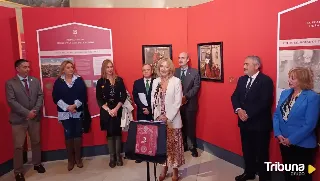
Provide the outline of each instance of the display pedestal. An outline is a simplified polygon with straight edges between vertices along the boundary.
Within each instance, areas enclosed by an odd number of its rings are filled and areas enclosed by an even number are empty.
[[[147,181],[150,181],[150,167],[149,169],[150,162],[146,162],[147,164]],[[156,164],[158,163],[153,163],[154,165],[154,180],[157,181],[158,179],[157,180],[156,169]]]
[[[131,121],[129,127],[127,139],[125,147],[125,151],[126,159],[140,161],[147,163],[147,181],[151,181],[150,174],[150,163],[154,163],[154,177],[156,181],[157,179],[156,168],[157,164],[162,164],[166,162],[167,156],[167,147],[166,143],[167,137],[167,128],[165,124],[157,122],[133,121]],[[149,152],[154,153],[154,154],[149,155]],[[145,133],[148,132],[149,136]],[[146,148],[145,150],[141,148]]]
[[[150,173],[149,162],[147,162],[147,181],[150,181]]]

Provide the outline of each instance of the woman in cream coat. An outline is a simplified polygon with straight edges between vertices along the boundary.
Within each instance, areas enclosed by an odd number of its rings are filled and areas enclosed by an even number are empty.
[[[173,167],[173,173],[172,180],[175,181],[179,180],[178,173],[178,168],[185,163],[183,141],[181,127],[182,129],[182,122],[180,112],[180,108],[182,101],[182,87],[180,79],[173,76],[175,68],[171,60],[166,58],[164,58],[158,62],[158,65],[156,69],[159,77],[153,81],[151,96],[151,103],[154,119],[158,121],[163,121],[167,123],[167,160],[165,164],[162,172],[159,178],[160,181],[163,181],[167,175],[168,167]]]

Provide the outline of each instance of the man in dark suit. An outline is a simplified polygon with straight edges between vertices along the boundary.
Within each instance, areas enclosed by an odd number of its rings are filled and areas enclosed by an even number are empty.
[[[15,67],[18,73],[16,76],[6,82],[6,95],[8,104],[11,109],[10,116],[10,123],[12,126],[12,132],[14,143],[14,170],[16,181],[24,181],[25,179],[23,173],[23,152],[26,135],[27,130],[30,136],[32,152],[32,160],[35,170],[39,173],[45,173],[45,168],[41,164],[41,156],[40,133],[40,121],[41,117],[40,113],[43,102],[43,94],[41,88],[40,81],[37,79],[28,75],[30,70],[29,61],[22,59],[20,59],[15,62]]]
[[[273,94],[274,88],[272,79],[266,75],[259,71],[261,66],[261,62],[259,56],[249,56],[245,59],[244,66],[244,70],[245,76],[241,76],[238,81],[237,86],[231,98],[234,111],[238,116],[238,125],[240,129],[243,155],[245,163],[245,169],[243,174],[236,177],[235,181],[244,181],[254,179],[257,173],[259,173],[259,181],[265,181],[270,180],[270,174],[267,170],[266,164],[264,162],[269,162],[269,151],[270,133],[272,129],[272,114]]]
[[[137,120],[153,120],[152,112],[151,107],[151,93],[153,80],[152,75],[153,73],[152,66],[148,64],[144,64],[142,68],[143,78],[141,78],[135,81],[133,87],[133,98],[135,103],[137,107]],[[141,163],[141,161],[136,159],[136,163]],[[144,97],[146,98],[144,100],[143,96]]]
[[[185,147],[185,151],[190,150],[193,157],[198,157],[197,147],[196,142],[196,116],[198,108],[198,93],[200,86],[200,78],[199,71],[193,68],[188,67],[189,57],[186,52],[182,52],[179,56],[179,63],[180,67],[176,69],[175,74],[176,77],[180,78],[182,83],[183,91],[182,105],[180,110],[181,112],[183,127],[182,129],[183,133]]]

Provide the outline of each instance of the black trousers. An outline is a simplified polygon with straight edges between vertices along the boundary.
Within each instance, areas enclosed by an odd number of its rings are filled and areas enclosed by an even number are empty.
[[[305,170],[303,175],[298,176],[294,173],[289,172],[285,172],[285,180],[288,181],[312,181],[312,175],[308,174],[308,165],[313,165],[315,159],[315,155],[316,151],[315,148],[305,148],[297,146],[291,145],[289,147],[282,145],[280,145],[281,154],[282,156],[282,160],[284,164],[304,164],[305,166]]]
[[[245,163],[245,172],[246,174],[255,175],[257,172],[259,175],[259,180],[261,181],[266,180],[270,180],[271,176],[270,172],[267,172],[267,165],[263,162],[268,162],[269,160],[269,153],[270,135],[270,131],[261,131],[249,130],[244,128],[240,128],[243,155]]]
[[[182,119],[182,125],[183,123],[182,131],[184,144],[190,149],[196,148],[197,147],[196,142],[196,111],[189,111],[183,106],[182,106],[180,111]]]

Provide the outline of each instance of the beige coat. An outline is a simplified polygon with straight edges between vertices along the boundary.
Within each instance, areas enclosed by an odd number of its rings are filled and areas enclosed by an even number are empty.
[[[182,102],[182,88],[181,81],[179,78],[175,77],[171,77],[169,80],[166,92],[165,103],[165,108],[166,116],[168,119],[168,127],[171,128],[182,128],[182,122],[180,113],[180,109]],[[161,107],[156,105],[157,98],[155,98],[155,94],[157,90],[158,85],[161,81],[160,78],[156,78],[153,82],[151,96],[151,105],[153,113],[155,119],[161,115]]]

